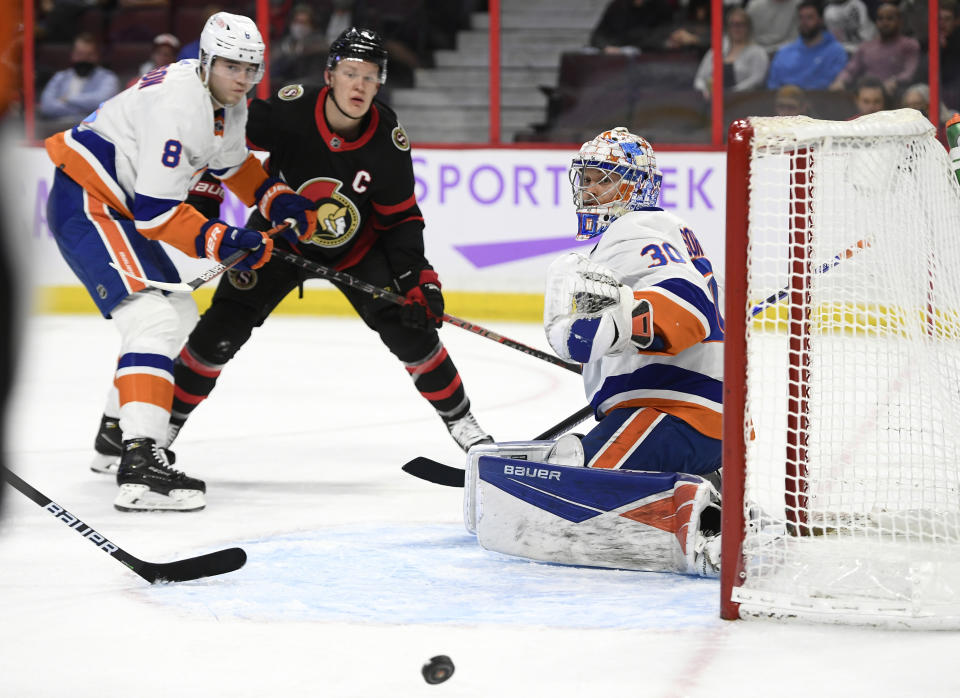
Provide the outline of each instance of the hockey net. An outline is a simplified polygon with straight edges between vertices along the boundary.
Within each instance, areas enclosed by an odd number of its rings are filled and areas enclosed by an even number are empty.
[[[960,628],[960,191],[944,147],[935,138],[932,125],[916,111],[904,109],[837,123],[801,117],[752,118],[732,124],[728,149],[722,617],[786,617],[904,627]]]

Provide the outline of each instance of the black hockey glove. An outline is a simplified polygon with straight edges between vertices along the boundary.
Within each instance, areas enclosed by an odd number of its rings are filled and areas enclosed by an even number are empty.
[[[221,206],[225,194],[223,185],[206,170],[200,180],[190,189],[186,203],[190,204],[208,219],[219,218],[221,214]]]
[[[438,328],[442,325],[442,320],[444,312],[444,301],[441,291],[441,284],[435,271],[431,269],[425,269],[419,272],[417,283],[406,292],[404,305],[400,307],[400,317],[402,325],[416,329],[426,329],[431,326]],[[408,272],[399,278],[401,284],[416,272]]]

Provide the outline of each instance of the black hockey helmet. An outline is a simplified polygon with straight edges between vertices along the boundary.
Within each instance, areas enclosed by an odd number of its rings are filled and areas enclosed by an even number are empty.
[[[333,70],[340,61],[347,59],[366,61],[378,65],[380,85],[385,82],[387,73],[387,52],[384,47],[383,40],[378,33],[370,29],[351,27],[339,35],[331,45],[326,66],[326,70]]]

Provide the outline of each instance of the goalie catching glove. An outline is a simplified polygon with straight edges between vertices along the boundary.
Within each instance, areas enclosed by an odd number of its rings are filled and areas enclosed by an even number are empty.
[[[405,289],[405,302],[400,308],[400,320],[403,325],[416,329],[426,329],[431,326],[437,328],[442,325],[444,312],[444,301],[441,291],[441,286],[437,273],[432,269],[424,269],[419,272],[409,271],[399,276],[397,280],[401,290]]]
[[[575,253],[570,253],[555,260],[548,270],[544,322],[547,338],[552,348],[563,358],[581,363],[588,363],[606,355],[622,354],[631,349],[638,351],[651,349],[655,339],[652,307],[646,299],[637,299],[630,287],[620,283],[612,270]]]
[[[251,251],[249,255],[236,264],[233,268],[238,271],[256,269],[264,265],[269,259],[272,252],[274,243],[269,234],[251,229],[234,227],[219,219],[211,219],[202,226],[200,234],[196,238],[197,257],[206,257],[219,263],[239,250]]]
[[[316,231],[317,224],[316,203],[305,197],[297,194],[289,185],[277,178],[267,178],[255,193],[260,213],[275,226],[289,218],[296,221],[296,225],[281,232],[281,235],[293,244],[311,239]]]

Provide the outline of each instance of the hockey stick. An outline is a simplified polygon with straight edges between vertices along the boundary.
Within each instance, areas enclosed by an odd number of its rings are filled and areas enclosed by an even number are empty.
[[[463,469],[447,465],[425,457],[419,456],[409,461],[401,467],[403,471],[421,479],[441,485],[452,487],[464,487],[465,479],[465,473]],[[536,437],[532,440],[552,440],[587,419],[593,412],[593,408],[587,405]]]
[[[238,250],[219,263],[203,272],[196,278],[188,282],[166,282],[147,279],[122,268],[112,261],[108,265],[122,274],[151,287],[170,292],[192,292],[202,285],[226,272],[259,248],[247,250]],[[286,219],[283,223],[266,232],[271,237],[296,224],[294,219]]]
[[[3,473],[4,478],[9,484],[102,550],[118,560],[131,570],[150,583],[175,582],[188,581],[223,574],[240,569],[246,563],[246,552],[240,548],[229,548],[191,558],[165,563],[153,563],[142,560],[130,554],[61,506],[57,504],[7,469]]]
[[[838,265],[844,260],[852,257],[862,250],[869,247],[870,243],[866,240],[859,240],[853,245],[847,248],[827,262],[814,269],[814,274],[822,274],[830,270]],[[755,317],[768,307],[772,306],[779,302],[788,296],[790,291],[790,285],[764,299],[757,305],[751,309],[751,317]]]
[[[375,298],[382,298],[393,304],[403,305],[407,302],[404,297],[361,280],[347,273],[329,268],[295,254],[283,250],[273,249],[273,256],[327,280],[334,281],[369,294]],[[442,317],[443,321],[469,331],[578,374],[582,374],[582,368],[579,364],[569,363],[554,355],[529,346],[503,336],[486,328],[445,313]]]

